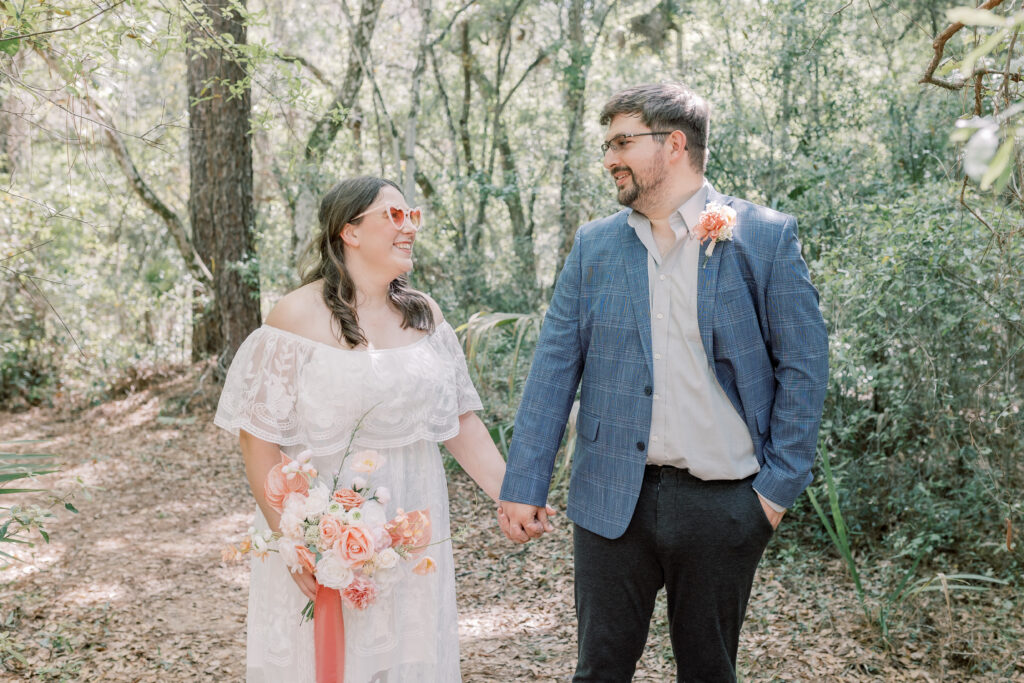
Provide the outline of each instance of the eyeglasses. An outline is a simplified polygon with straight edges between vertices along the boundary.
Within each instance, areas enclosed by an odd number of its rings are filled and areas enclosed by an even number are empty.
[[[657,131],[653,132],[626,134],[621,134],[614,136],[611,140],[604,142],[601,146],[601,150],[602,154],[606,154],[610,150],[614,152],[618,152],[625,148],[628,143],[631,142],[630,138],[646,136],[661,135],[667,135],[673,131]]]
[[[411,208],[404,208],[389,203],[373,207],[353,218],[352,220],[358,219],[383,209],[386,215],[396,229],[402,229],[407,220],[414,230],[418,231],[422,226],[422,212],[419,207]]]

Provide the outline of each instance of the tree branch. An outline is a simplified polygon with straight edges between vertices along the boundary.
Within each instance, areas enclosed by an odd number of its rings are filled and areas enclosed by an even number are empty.
[[[934,54],[919,83],[935,85],[950,90],[960,90],[974,77],[980,72],[976,71],[960,80],[948,80],[934,78],[934,72],[943,58],[946,42],[966,26],[962,23],[957,22],[948,26],[933,42]],[[987,0],[976,9],[989,10],[1001,5],[1004,0]]]
[[[71,31],[89,22],[107,12],[126,2],[126,0],[119,0],[113,4],[78,23],[72,26],[52,29],[25,34],[9,36],[0,36],[0,42],[5,42],[11,40],[19,40],[58,32]]]

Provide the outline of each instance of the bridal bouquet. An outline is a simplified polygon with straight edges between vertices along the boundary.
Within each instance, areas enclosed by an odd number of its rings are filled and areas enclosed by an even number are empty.
[[[358,474],[344,481],[336,474],[332,487],[316,480],[317,472],[311,464],[311,452],[305,450],[293,460],[282,452],[281,461],[269,471],[264,488],[267,503],[281,514],[280,533],[260,532],[251,528],[249,538],[225,551],[225,559],[251,552],[260,557],[276,550],[292,572],[310,571],[321,586],[339,591],[343,603],[349,608],[365,609],[399,580],[402,563],[416,562],[412,570],[416,575],[436,571],[436,561],[423,553],[430,543],[431,527],[428,509],[405,512],[399,507],[395,518],[387,519],[385,507],[391,497],[388,488],[372,486],[368,478],[384,464],[384,458],[375,451],[364,451],[353,454],[355,461],[350,469]],[[311,600],[302,611],[306,618],[312,617],[314,604]]]

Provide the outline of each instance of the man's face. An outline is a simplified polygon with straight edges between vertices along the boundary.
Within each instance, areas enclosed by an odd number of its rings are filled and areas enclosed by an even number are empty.
[[[615,182],[619,204],[641,211],[656,200],[666,181],[665,145],[650,134],[652,130],[644,125],[639,116],[616,115],[610,123],[606,131],[604,141],[608,146],[603,163]]]

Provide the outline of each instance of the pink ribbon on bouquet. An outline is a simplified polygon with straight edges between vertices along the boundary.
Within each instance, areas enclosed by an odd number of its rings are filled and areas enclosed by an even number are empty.
[[[344,625],[341,595],[339,591],[318,584],[314,608],[314,626],[316,673],[316,683],[344,683],[345,644],[344,639]]]

